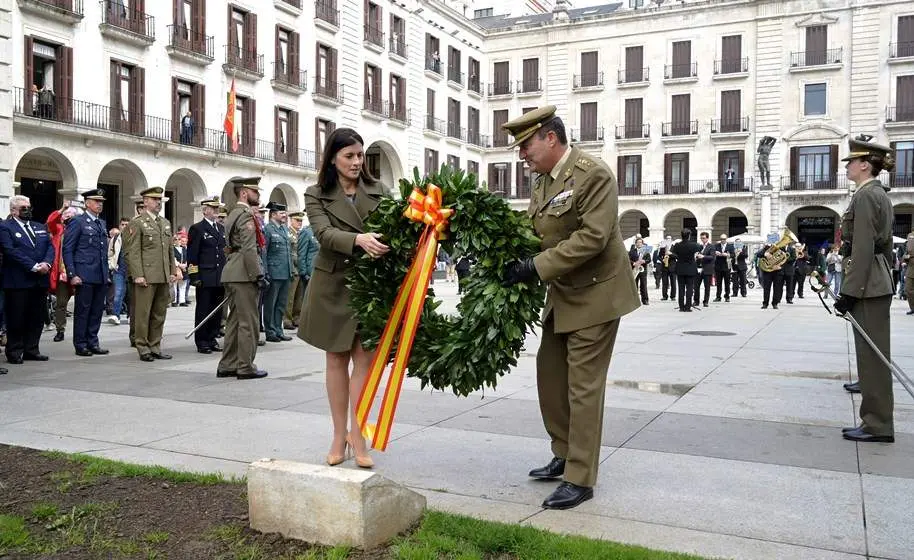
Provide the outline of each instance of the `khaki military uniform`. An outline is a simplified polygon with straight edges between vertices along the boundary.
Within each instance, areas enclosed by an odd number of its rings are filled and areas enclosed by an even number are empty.
[[[914,232],[913,232],[907,236],[905,260],[907,267],[905,274],[905,293],[911,312],[914,312]]]
[[[169,285],[170,277],[177,274],[173,253],[173,234],[169,222],[160,216],[155,216],[145,211],[129,223],[124,241],[129,276],[134,279],[145,278],[146,286],[133,283],[134,305],[131,323],[135,333],[135,344],[139,354],[161,354],[161,343],[167,309],[171,300]]]
[[[890,329],[889,314],[893,293],[892,266],[892,225],[894,213],[892,204],[887,194],[888,188],[875,178],[858,186],[842,219],[842,240],[850,246],[850,251],[842,246],[844,276],[840,294],[859,298],[850,313],[857,320],[886,358],[890,360]],[[894,432],[892,375],[889,368],[880,360],[870,345],[854,330],[857,367],[861,392],[860,416],[863,430],[876,436],[892,436]]]
[[[221,277],[226,293],[227,306],[231,309],[226,322],[222,356],[217,371],[236,372],[240,375],[253,374],[258,371],[254,363],[259,335],[259,316],[258,305],[259,293],[258,280],[264,276],[261,259],[258,253],[256,229],[259,226],[250,206],[239,201],[227,218],[225,225],[227,250],[231,251],[228,255]]]
[[[290,282],[286,307],[283,318],[283,328],[292,328],[293,324],[297,322],[301,299],[299,292],[300,283],[298,272],[298,253],[297,249],[298,235],[298,230],[290,226],[289,229],[290,247],[292,258],[292,276]]]
[[[618,190],[615,176],[604,164],[576,148],[570,148],[551,173],[539,177],[533,191],[528,213],[542,242],[542,251],[533,259],[538,275],[548,286],[540,348],[537,354],[537,382],[541,411],[546,429],[552,440],[554,456],[566,459],[564,478],[575,485],[591,487],[596,483],[601,442],[606,377],[621,317],[639,308],[640,302],[619,226],[618,213]]]

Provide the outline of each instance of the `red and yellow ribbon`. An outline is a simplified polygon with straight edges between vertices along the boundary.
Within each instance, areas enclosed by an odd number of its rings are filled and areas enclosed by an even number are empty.
[[[442,208],[442,193],[439,187],[429,184],[425,195],[416,187],[411,194],[403,216],[412,221],[427,224],[417,245],[417,252],[400,287],[371,364],[366,381],[357,404],[357,418],[362,433],[371,440],[371,447],[384,451],[388,444],[403,380],[424,305],[430,279],[436,260],[438,241],[445,238],[449,218],[453,215],[454,209]],[[368,418],[386,368],[398,331],[399,341],[376,424],[368,424]]]

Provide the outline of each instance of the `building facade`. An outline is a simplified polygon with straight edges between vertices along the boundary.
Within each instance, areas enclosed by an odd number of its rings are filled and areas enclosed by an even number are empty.
[[[525,208],[533,180],[499,125],[531,108],[555,103],[574,144],[606,160],[618,175],[623,235],[676,235],[684,225],[717,233],[772,233],[786,225],[811,244],[831,239],[851,191],[840,163],[849,135],[865,133],[897,148],[899,167],[886,177],[896,209],[896,234],[911,232],[914,191],[914,6],[904,0],[756,0],[690,0],[686,2],[623,2],[576,9],[561,0],[548,12],[472,18],[475,3],[434,0],[275,0],[271,2],[195,0],[0,0],[0,35],[4,35],[3,5],[11,7],[12,62],[10,109],[0,113],[0,176],[32,199],[39,218],[81,191],[100,186],[110,192],[109,220],[128,213],[139,190],[161,184],[170,194],[165,214],[178,226],[197,220],[199,200],[216,194],[231,202],[230,179],[261,174],[270,199],[300,210],[305,187],[314,181],[324,140],[335,127],[355,127],[365,137],[368,168],[387,184],[447,164],[474,172],[487,187]],[[239,103],[234,117],[240,133],[237,153],[223,131],[227,94],[234,80]],[[766,136],[776,141],[768,156],[771,180],[760,181],[757,150]],[[12,148],[4,148],[4,118],[12,117]]]

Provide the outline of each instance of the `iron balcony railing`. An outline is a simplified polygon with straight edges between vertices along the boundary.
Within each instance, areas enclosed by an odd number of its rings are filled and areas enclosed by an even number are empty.
[[[335,27],[339,27],[339,11],[335,0],[318,0],[315,4],[315,18],[329,23]]]
[[[449,67],[447,77],[448,75],[448,81],[458,84],[462,87],[465,83],[465,73],[461,72],[459,68],[455,68]]]
[[[389,116],[390,119],[408,125],[411,123],[410,113],[406,108],[404,104],[394,102],[388,102]]]
[[[811,175],[793,175],[780,177],[780,186],[782,190],[796,191],[799,190],[829,190],[846,189],[850,186],[846,176],[840,176],[828,173]]]
[[[492,138],[492,147],[507,147],[509,144],[509,140],[507,132],[501,129],[494,131]]]
[[[315,154],[313,150],[298,149],[296,155],[286,151],[282,146],[278,149],[274,142],[241,137],[238,152],[231,152],[231,142],[223,130],[193,126],[182,130],[180,121],[142,114],[118,107],[112,107],[70,98],[58,98],[53,106],[42,107],[22,88],[14,87],[14,113],[18,116],[52,121],[80,128],[114,132],[133,136],[195,147],[214,152],[230,153],[270,162],[289,163],[302,168],[315,169]]]
[[[666,137],[679,136],[683,136],[698,135],[698,120],[691,120],[693,121],[671,122],[666,122],[662,124],[662,136]]]
[[[304,91],[307,89],[307,71],[293,68],[289,63],[273,62],[273,79],[276,81]]]
[[[179,25],[167,25],[167,29],[169,40],[169,46],[181,50],[198,54],[203,56],[211,60],[214,59],[214,37],[207,35],[198,33],[185,25],[177,26]]]
[[[843,47],[824,50],[799,52],[793,52],[791,55],[791,67],[806,67],[831,64],[838,64],[842,63],[843,51]]]
[[[372,98],[366,95],[363,99],[363,110],[367,111],[385,118],[389,118],[389,108],[387,103],[380,99],[376,98]]]
[[[598,87],[604,85],[604,77],[603,72],[597,72],[599,73],[574,75],[573,78],[573,88],[575,89],[591,87]]]
[[[511,95],[513,94],[513,84],[510,82],[497,82],[488,84],[488,96]]]
[[[571,142],[600,142],[604,141],[604,128],[599,126],[592,127],[587,127],[575,129],[571,129]]]
[[[427,55],[426,58],[425,69],[436,73],[440,75],[442,74],[440,58],[433,55]]]
[[[391,37],[389,40],[389,48],[390,52],[403,58],[407,58],[407,45],[403,39],[399,38]]]
[[[467,138],[466,133],[466,128],[460,127],[460,122],[447,122],[447,136],[451,138],[457,139],[465,142]]]
[[[645,139],[650,137],[650,125],[638,123],[639,124],[628,124],[616,125],[615,130],[615,137],[617,140],[626,139]]]
[[[516,185],[516,191],[513,198],[518,199],[530,199],[532,190],[532,184],[533,182],[532,177],[527,176],[523,176],[521,180],[520,184]]]
[[[730,118],[712,119],[711,124],[711,134],[722,133],[734,133],[749,132],[749,117],[744,117],[740,118]]]
[[[152,41],[155,39],[155,22],[154,17],[138,10],[132,9],[125,5],[122,0],[101,0],[100,7],[102,14],[102,23],[110,25],[130,32]]]
[[[364,27],[364,41],[383,48],[384,44],[385,33],[380,28],[376,26],[366,24]]]
[[[237,45],[229,44],[225,45],[226,63],[228,67],[250,72],[260,77],[264,76],[264,55],[255,53],[256,51],[247,50]]]
[[[645,67],[646,68],[620,69],[618,72],[618,84],[649,82],[649,68]]]
[[[619,196],[683,195],[708,194],[721,193],[738,194],[751,192],[754,181],[752,177],[734,177],[729,182],[722,178],[698,179],[688,179],[684,178],[676,180],[652,181],[631,180],[627,178],[619,185]]]
[[[69,15],[84,16],[83,0],[27,0],[26,4],[31,4],[49,7],[55,11],[64,13]]]
[[[890,58],[895,58],[914,57],[914,42],[899,42],[899,43],[890,43]]]
[[[682,64],[669,64],[665,65],[665,79],[692,78],[697,76],[698,65],[696,61],[692,63]]]
[[[887,123],[898,122],[914,122],[914,106],[901,107],[889,106],[886,110],[885,118]]]
[[[447,134],[447,124],[444,120],[435,118],[433,115],[425,115],[424,130],[433,132],[439,134],[443,136]]]
[[[468,90],[477,94],[478,95],[482,95],[482,85],[478,77],[471,74],[468,81]]]
[[[343,103],[343,86],[334,81],[319,76],[315,78],[315,87],[313,92],[315,95],[329,99],[338,103]]]
[[[488,135],[484,135],[480,134],[478,130],[474,130],[470,129],[467,133],[467,142],[472,145],[480,147],[490,147],[490,139]]]
[[[302,5],[300,0],[280,0],[283,2],[295,8],[301,9]]]
[[[517,81],[517,93],[535,93],[542,92],[542,79],[538,78],[530,78]]]
[[[740,73],[748,72],[748,67],[749,59],[746,57],[742,58],[715,60],[714,65],[714,74],[716,75]]]
[[[904,173],[882,173],[879,178],[884,184],[888,184],[891,188],[904,187],[910,188],[914,187],[914,173],[910,172]]]

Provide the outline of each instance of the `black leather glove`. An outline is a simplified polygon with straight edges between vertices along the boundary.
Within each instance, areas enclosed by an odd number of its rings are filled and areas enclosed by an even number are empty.
[[[270,282],[267,278],[263,276],[259,276],[257,280],[257,284],[259,289],[261,290],[265,290],[270,286]]]
[[[508,287],[521,282],[526,282],[532,279],[539,279],[534,263],[533,257],[527,257],[527,258],[509,263],[505,273],[505,277],[501,286]]]
[[[851,296],[840,294],[835,302],[834,307],[835,311],[840,315],[844,315],[845,313],[850,312],[858,300],[858,298]]]

